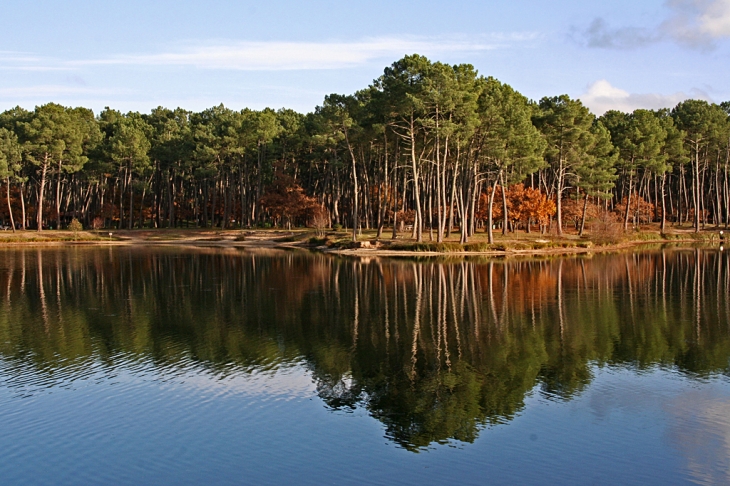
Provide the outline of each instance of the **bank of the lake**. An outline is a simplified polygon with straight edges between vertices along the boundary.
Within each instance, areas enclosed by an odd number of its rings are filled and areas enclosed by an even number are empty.
[[[347,231],[316,231],[309,229],[206,229],[194,228],[78,231],[57,230],[0,232],[0,246],[58,246],[75,245],[136,246],[167,245],[242,248],[298,248],[321,252],[355,256],[472,256],[565,255],[622,251],[650,244],[687,244],[722,245],[726,242],[723,228],[707,228],[697,233],[690,227],[672,227],[662,233],[656,225],[637,230],[607,234],[589,234],[582,236],[568,232],[563,235],[516,232],[509,232],[505,235],[495,231],[495,242],[490,244],[485,233],[477,233],[464,245],[453,236],[440,243],[430,239],[427,232],[424,242],[418,242],[402,233],[393,239],[389,230],[378,237],[375,230],[362,231],[355,242]]]

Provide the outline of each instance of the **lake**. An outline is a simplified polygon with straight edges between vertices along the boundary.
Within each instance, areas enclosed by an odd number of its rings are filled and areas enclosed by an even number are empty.
[[[496,259],[357,259],[294,251],[252,251],[161,247],[2,248],[0,258],[0,483],[18,484],[730,484],[730,257],[718,248],[661,248],[616,254],[554,258]]]

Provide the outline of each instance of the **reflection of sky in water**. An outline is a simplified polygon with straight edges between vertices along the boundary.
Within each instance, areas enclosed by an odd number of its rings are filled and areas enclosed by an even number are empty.
[[[669,441],[682,455],[686,461],[686,468],[695,481],[701,484],[730,484],[730,395],[718,396],[715,390],[691,390],[672,398],[664,407],[671,420],[667,433]]]
[[[208,393],[214,396],[222,396],[232,394],[239,394],[253,396],[264,396],[288,400],[313,397],[316,393],[316,386],[309,372],[301,366],[293,366],[266,372],[255,371],[250,374],[236,373],[222,377],[194,372],[185,373],[180,379],[179,386],[192,389],[202,393]]]
[[[728,465],[730,461],[730,379],[718,377],[699,382],[670,370],[660,368],[639,372],[629,368],[593,368],[594,376],[590,386],[578,396],[566,402],[539,392],[539,387],[526,399],[524,412],[511,423],[484,432],[474,447],[481,449],[486,441],[505,440],[503,447],[521,457],[521,463],[540,468],[545,473],[540,481],[526,473],[530,484],[729,484]],[[513,437],[524,437],[524,442],[515,444]]]

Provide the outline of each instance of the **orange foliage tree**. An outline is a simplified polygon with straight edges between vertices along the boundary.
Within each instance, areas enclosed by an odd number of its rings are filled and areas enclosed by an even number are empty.
[[[532,224],[537,223],[543,231],[556,211],[556,206],[554,201],[549,200],[547,196],[538,189],[526,187],[521,183],[510,187],[507,192],[507,204],[508,218],[513,230],[522,223],[528,233]],[[493,206],[492,215],[494,221],[499,221],[503,219],[503,204],[497,204],[496,201],[502,201],[502,188],[498,185],[495,189],[495,202]],[[486,192],[481,194],[479,208],[476,216],[483,221],[488,221],[488,200],[491,188]]]
[[[294,178],[281,172],[277,172],[272,182],[268,187],[261,199],[261,204],[264,210],[268,212],[271,218],[275,221],[275,225],[281,224],[291,228],[292,224],[298,219],[311,220],[320,207],[315,198],[306,196],[303,189],[299,185]]]
[[[545,232],[551,218],[556,212],[556,203],[550,199],[538,189],[534,188],[525,188],[522,193],[522,199],[520,204],[521,208],[521,214],[526,223],[526,228],[529,233],[530,225],[533,221],[538,223],[542,232]]]

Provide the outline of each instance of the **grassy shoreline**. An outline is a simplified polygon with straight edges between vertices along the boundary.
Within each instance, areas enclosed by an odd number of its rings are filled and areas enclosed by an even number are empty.
[[[375,230],[363,231],[356,242],[352,242],[351,234],[344,231],[327,231],[320,235],[309,229],[296,229],[289,231],[278,229],[150,229],[83,231],[76,232],[60,230],[0,232],[0,247],[54,246],[89,245],[97,246],[142,245],[165,245],[244,248],[300,248],[327,253],[378,256],[412,256],[529,255],[544,255],[611,252],[648,244],[722,244],[729,241],[719,238],[723,228],[709,227],[697,233],[687,227],[672,227],[662,234],[657,227],[646,226],[642,231],[616,232],[610,235],[588,235],[581,237],[569,231],[563,235],[516,232],[503,235],[499,232],[495,234],[495,242],[489,245],[486,233],[477,233],[463,246],[454,235],[442,243],[430,242],[428,231],[424,235],[425,242],[419,243],[408,237],[390,238],[390,230],[385,238],[378,238]]]

